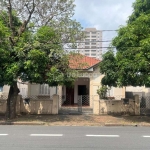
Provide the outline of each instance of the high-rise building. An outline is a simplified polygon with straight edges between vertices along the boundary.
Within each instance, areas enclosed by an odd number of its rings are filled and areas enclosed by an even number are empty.
[[[85,37],[86,35],[85,39],[84,39],[78,43],[77,50],[78,48],[78,52],[84,55],[96,58],[101,60],[102,58],[102,31],[100,30],[95,29],[97,28],[85,28],[84,33],[85,31]]]

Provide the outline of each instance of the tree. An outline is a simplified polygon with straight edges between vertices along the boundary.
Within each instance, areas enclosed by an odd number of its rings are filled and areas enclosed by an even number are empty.
[[[112,45],[115,46],[117,51],[113,58],[116,62],[116,66],[117,70],[111,63],[107,65],[107,70],[105,69],[106,70],[102,73],[106,73],[110,71],[110,74],[113,74],[113,76],[109,76],[109,80],[112,80],[112,83],[116,82],[115,83],[120,86],[126,86],[130,85],[135,86],[141,86],[143,85],[150,86],[150,71],[149,73],[150,63],[150,1],[148,0],[136,0],[136,1],[133,5],[133,10],[134,8],[132,15],[130,16],[126,26],[120,27],[117,37],[113,38]],[[108,59],[103,61],[108,62],[109,58]],[[106,66],[106,62],[104,65]],[[114,67],[113,69],[110,67]]]
[[[69,58],[67,54],[63,50],[64,43],[71,43],[78,39],[78,38],[82,38],[83,34],[81,31],[81,27],[79,23],[74,20],[71,20],[73,13],[75,5],[73,4],[74,0],[54,0],[50,1],[44,0],[1,0],[0,3],[0,69],[0,84],[3,85],[5,84],[10,85],[9,95],[7,101],[7,109],[6,118],[15,118],[16,114],[16,101],[19,90],[17,84],[18,79],[22,80],[22,82],[32,82],[41,84],[44,83],[48,84],[51,86],[56,86],[61,84],[70,85],[75,79],[72,77],[67,78],[67,74],[72,71],[69,67]]]
[[[101,83],[103,84],[101,85],[107,85],[111,87],[112,86],[117,86],[117,85],[116,81],[118,76],[116,75],[119,75],[115,72],[119,71],[117,69],[117,64],[116,59],[112,50],[111,49],[103,55],[103,59],[101,63],[100,64],[100,71],[102,74],[106,74],[105,75],[102,79]]]

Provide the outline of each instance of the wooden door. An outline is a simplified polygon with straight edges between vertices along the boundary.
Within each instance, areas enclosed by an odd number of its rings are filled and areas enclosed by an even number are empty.
[[[74,88],[67,87],[66,90],[66,96],[68,105],[73,105],[74,103]]]

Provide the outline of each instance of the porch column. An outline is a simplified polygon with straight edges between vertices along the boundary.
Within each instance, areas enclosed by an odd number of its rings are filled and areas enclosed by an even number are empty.
[[[93,92],[93,87],[92,78],[89,78],[90,82],[89,80],[89,93],[90,103],[90,107],[93,107],[93,102],[94,104],[93,99],[93,95],[94,97]]]

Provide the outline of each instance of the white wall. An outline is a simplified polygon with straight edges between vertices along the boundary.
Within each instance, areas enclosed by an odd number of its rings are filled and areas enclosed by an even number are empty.
[[[34,96],[35,95],[41,95],[40,90],[40,84],[29,84],[28,91],[28,95]],[[55,94],[56,94],[56,87],[50,87],[50,93],[46,95],[48,95],[51,96]],[[58,88],[57,92],[60,92],[58,90],[60,89]]]

